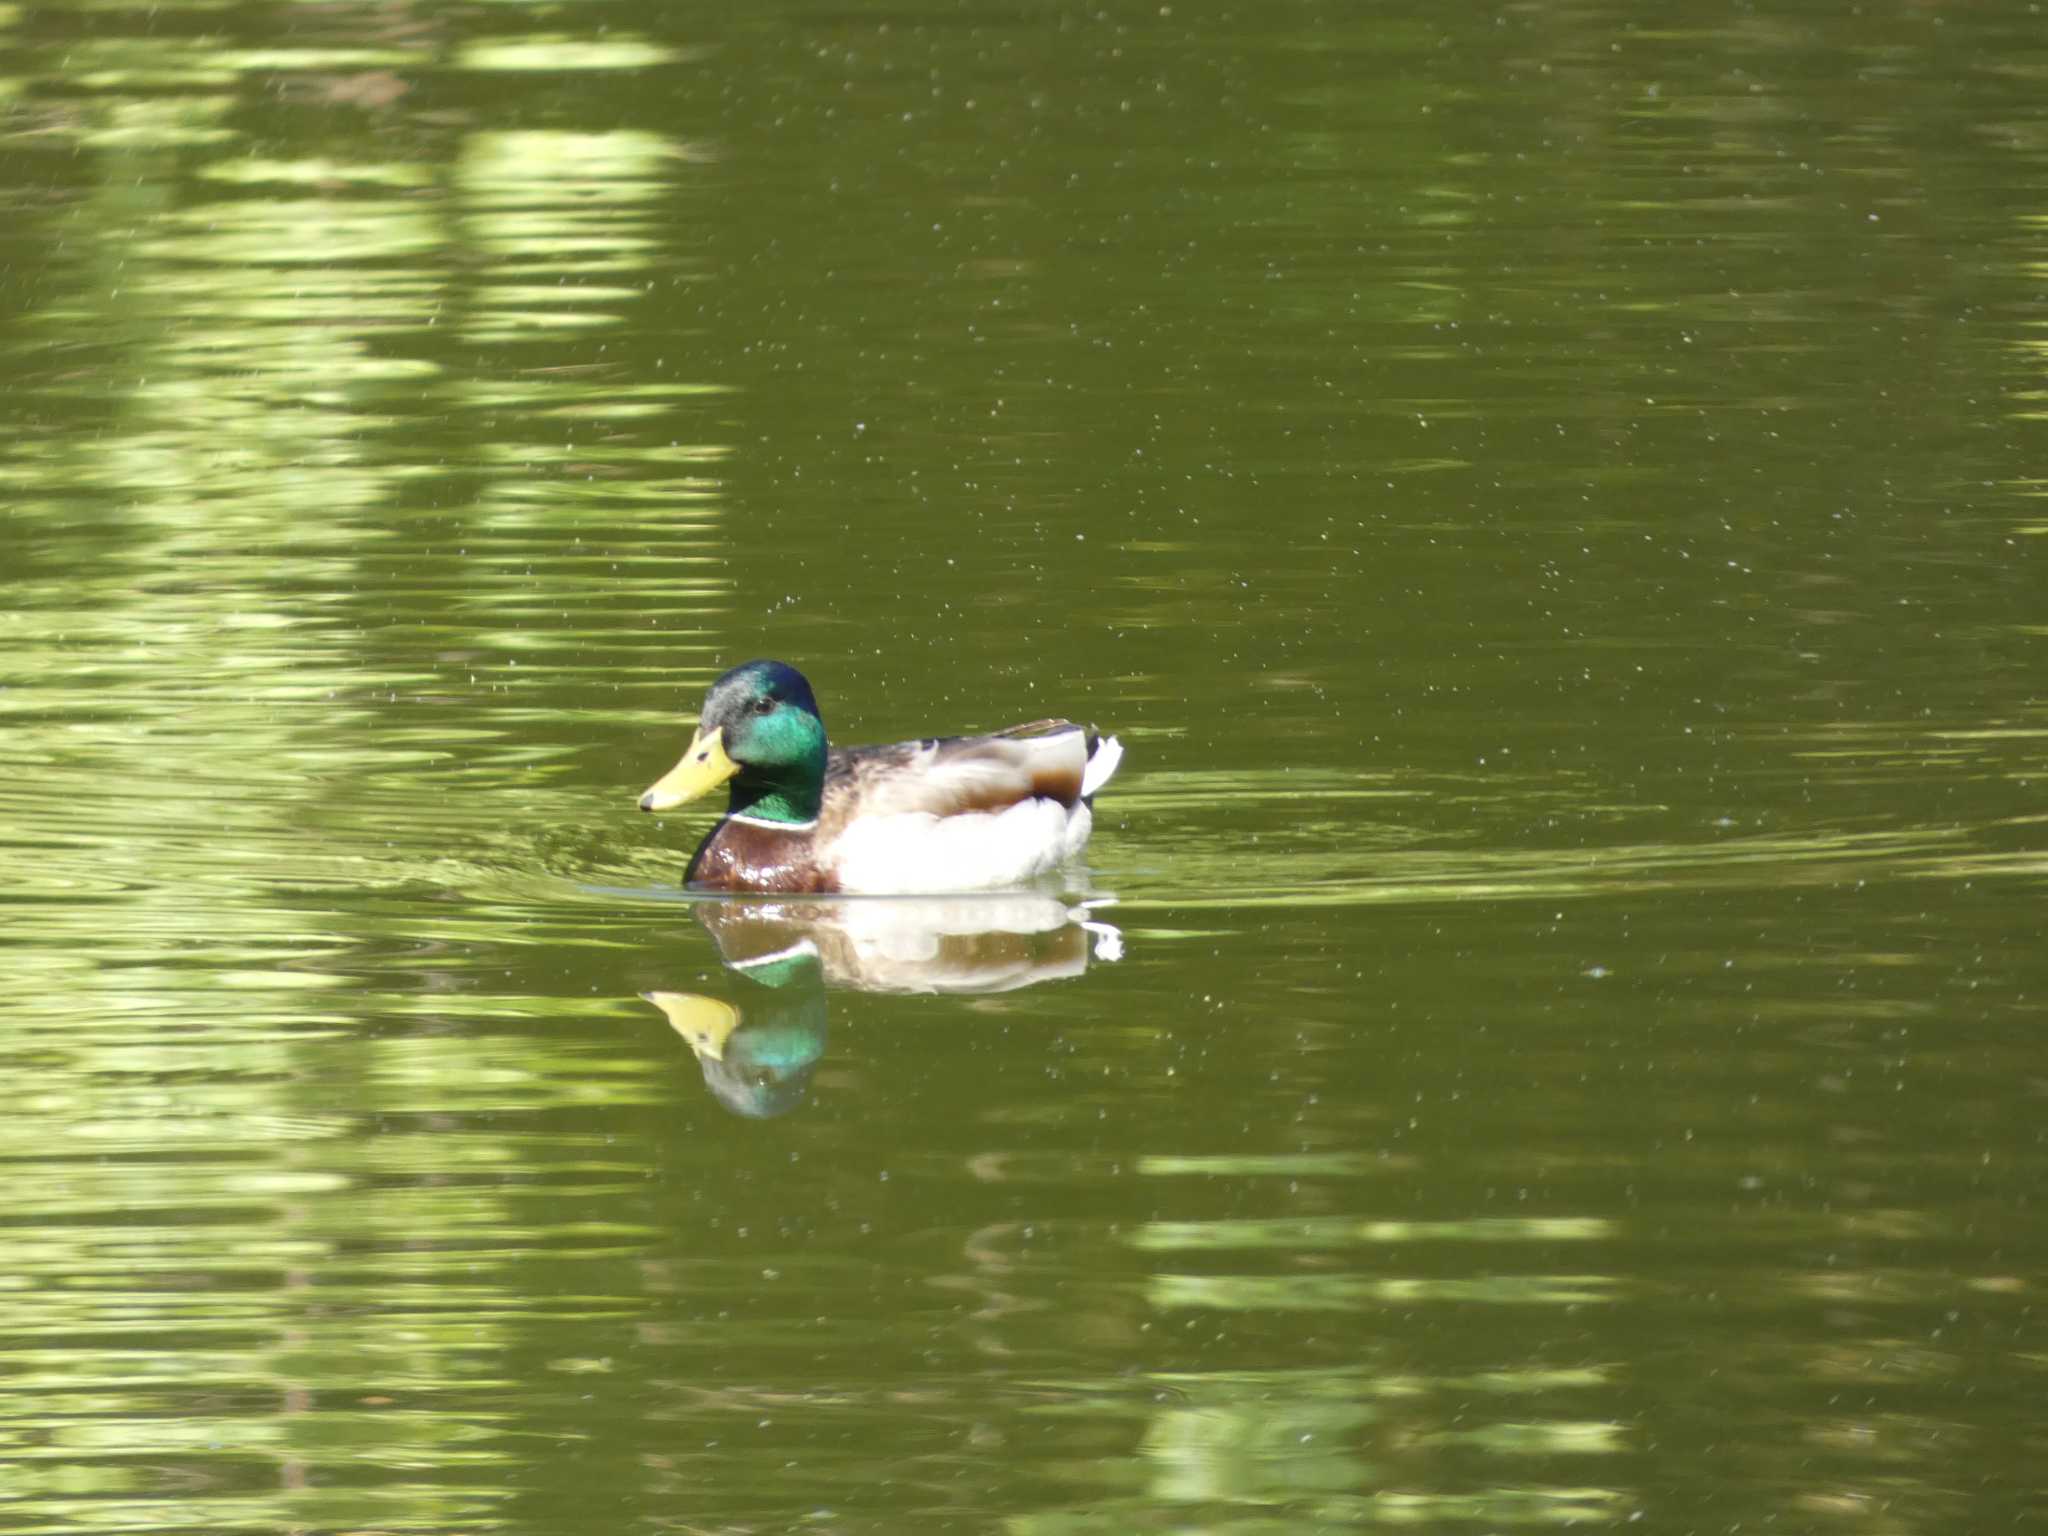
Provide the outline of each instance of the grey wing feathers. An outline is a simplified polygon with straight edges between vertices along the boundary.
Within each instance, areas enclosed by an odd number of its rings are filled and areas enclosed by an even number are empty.
[[[859,816],[921,813],[944,816],[976,811],[999,811],[1030,797],[1043,797],[1071,806],[1080,799],[1093,733],[1067,721],[1045,720],[987,735],[955,737],[835,751],[828,762],[826,797],[848,799],[848,813]]]

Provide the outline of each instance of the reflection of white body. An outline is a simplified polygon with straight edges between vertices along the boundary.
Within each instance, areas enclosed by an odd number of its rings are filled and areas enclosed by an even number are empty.
[[[1000,992],[1084,973],[1093,936],[1098,959],[1114,960],[1122,954],[1118,930],[1048,895],[1017,894],[974,897],[921,897],[783,902],[730,901],[700,904],[697,911],[728,964],[741,971],[767,966],[799,952],[815,954],[828,985],[871,991],[973,993]]]

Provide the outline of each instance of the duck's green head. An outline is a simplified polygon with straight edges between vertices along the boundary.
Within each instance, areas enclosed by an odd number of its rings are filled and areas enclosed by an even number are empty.
[[[826,733],[808,682],[793,668],[779,661],[757,660],[735,667],[716,680],[707,694],[696,734],[678,765],[643,794],[638,803],[645,812],[670,809],[731,781],[728,814],[744,814],[775,821],[806,822],[818,816],[827,757]]]

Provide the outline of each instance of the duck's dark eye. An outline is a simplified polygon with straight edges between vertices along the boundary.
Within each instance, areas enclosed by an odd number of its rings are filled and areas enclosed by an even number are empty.
[[[756,714],[765,715],[772,712],[776,707],[778,701],[771,696],[764,696],[756,700],[753,707]]]

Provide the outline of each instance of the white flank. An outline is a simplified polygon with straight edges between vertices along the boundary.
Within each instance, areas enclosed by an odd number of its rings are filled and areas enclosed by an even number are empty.
[[[870,807],[839,836],[832,852],[842,891],[869,894],[926,894],[997,889],[1025,884],[1076,856],[1088,842],[1093,816],[1085,800],[1110,780],[1122,757],[1122,747],[1114,737],[1101,738],[1081,767],[1080,799],[1070,808],[1051,798],[1029,797],[998,812],[938,813],[947,807],[1007,788],[1027,794],[1035,769],[1072,772],[1085,738],[1077,728],[1042,737],[992,737],[975,741],[965,750],[958,744],[927,748],[909,763],[910,771],[870,792]]]
[[[1112,777],[1121,760],[1123,750],[1117,738],[1112,736],[1100,738],[1093,753],[1089,756],[1083,775],[1080,794],[1085,798],[1094,794]]]
[[[1085,807],[1077,806],[1072,816],[1064,806],[1051,799],[1028,799],[997,813],[978,812],[939,817],[924,812],[861,818],[843,833],[834,850],[842,890],[855,893],[902,894],[991,889],[1022,884],[1058,866],[1078,844],[1072,837],[1074,820],[1087,817]],[[1086,841],[1086,820],[1082,820],[1080,841]]]
[[[1061,856],[1062,860],[1073,858],[1080,853],[1088,841],[1092,831],[1092,813],[1086,802],[1077,802],[1069,813],[1064,836],[1064,844]]]

